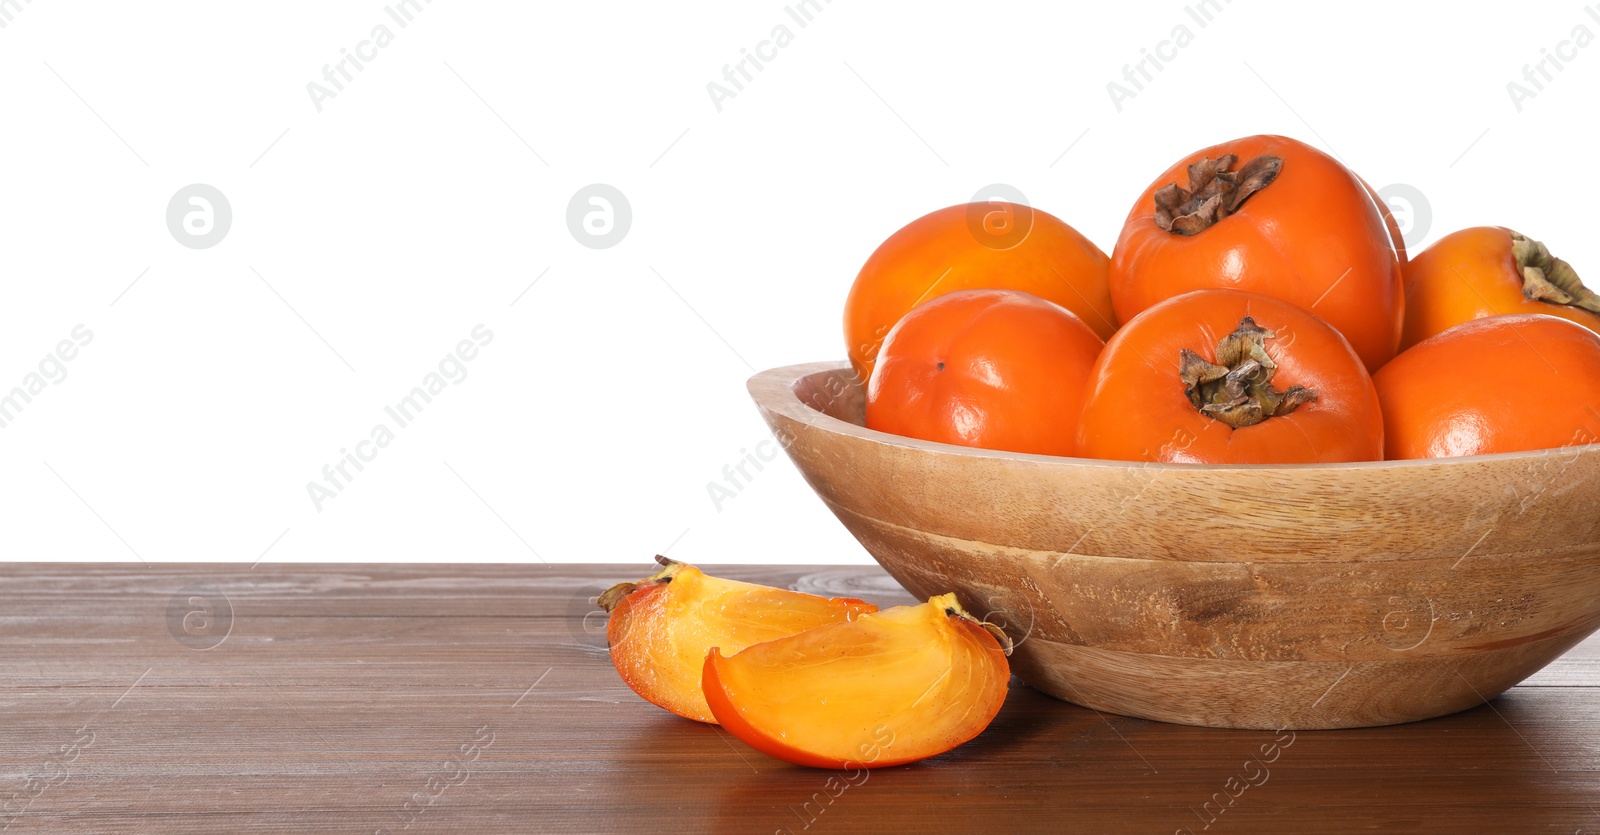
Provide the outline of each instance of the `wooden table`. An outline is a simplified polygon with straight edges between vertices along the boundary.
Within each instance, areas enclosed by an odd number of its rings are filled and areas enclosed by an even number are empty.
[[[1293,734],[1271,763],[1258,762],[1273,733],[1180,727],[1109,715],[1055,701],[1015,681],[1005,708],[985,734],[957,751],[917,765],[879,771],[853,781],[769,759],[710,726],[679,720],[632,695],[610,665],[592,597],[611,583],[651,573],[643,561],[632,566],[0,564],[0,803],[7,832],[589,832],[840,833],[866,830],[1003,833],[1022,832],[1600,832],[1600,641],[1591,640],[1494,703],[1447,718],[1397,727]],[[910,599],[878,568],[724,568],[712,573],[893,605]]]

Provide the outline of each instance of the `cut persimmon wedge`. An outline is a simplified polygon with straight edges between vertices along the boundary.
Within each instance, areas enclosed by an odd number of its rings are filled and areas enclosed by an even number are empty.
[[[693,566],[657,556],[663,568],[659,573],[636,583],[622,583],[601,594],[597,603],[609,613],[607,636],[613,663],[624,681],[643,698],[680,716],[713,724],[717,722],[701,690],[702,667],[708,651],[714,646],[742,649],[753,644],[789,636],[820,625],[843,623],[859,615],[878,611],[875,606],[855,598],[827,598],[799,592],[708,576]]]
[[[715,648],[705,658],[702,686],[713,715],[730,733],[762,752],[798,765],[825,768],[883,767],[909,763],[948,751],[981,734],[1001,708],[1008,690],[1010,641],[998,628],[967,615],[950,593],[918,606],[898,607],[751,646],[727,656]]]

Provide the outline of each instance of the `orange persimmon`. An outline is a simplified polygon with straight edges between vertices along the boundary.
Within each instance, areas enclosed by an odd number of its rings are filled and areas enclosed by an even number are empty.
[[[1378,460],[1383,452],[1383,420],[1374,386],[1362,363],[1342,335],[1312,313],[1290,303],[1262,295],[1226,290],[1201,290],[1178,296],[1149,308],[1128,322],[1108,343],[1092,371],[1086,405],[1079,424],[1078,455],[1104,459],[1190,463],[1318,463]]]
[[[873,768],[904,764],[949,751],[981,733],[999,711],[1008,691],[1010,642],[997,628],[969,616],[950,593],[916,606],[898,607],[755,645],[727,656],[714,648],[704,660],[703,688],[714,715],[727,731],[758,750],[791,763],[820,768]]]
[[[1011,290],[970,290],[946,294],[911,311],[890,331],[866,390],[865,426],[906,437],[1005,451],[1061,455],[1073,454],[1076,421],[1089,372],[1104,343],[1072,312],[1030,294]]]
[[[1399,255],[1405,250],[1393,222],[1367,185],[1338,161],[1303,143],[1280,136],[1250,136],[1201,150],[1179,161],[1147,188],[1129,213],[1110,262],[1110,289],[1115,312],[1122,323],[1161,301],[1192,290],[1216,288],[1254,292],[1288,301],[1312,311],[1342,333],[1371,371],[1396,354],[1404,319]]]
[[[706,653],[713,645],[735,650],[826,624],[841,623],[860,615],[877,611],[876,606],[854,598],[826,598],[798,592],[708,576],[693,566],[659,557],[664,570],[639,582],[618,584],[602,594],[597,602],[610,613],[607,634],[611,657],[622,679],[643,698],[680,716],[708,723],[716,722],[701,690],[701,670]]]
[[[1551,255],[1545,245],[1507,228],[1486,226],[1463,229],[1444,236],[1419,254],[1403,269],[1406,297],[1406,314],[1402,350],[1464,322],[1492,315],[1541,313],[1572,321],[1600,333],[1600,297],[1585,287],[1570,264]]]
[[[1383,219],[1400,266],[1403,270],[1408,261],[1408,255],[1406,243],[1399,222],[1394,216],[1391,207],[1378,192],[1363,178],[1351,171],[1352,175],[1356,176],[1380,213]]]
[[[895,232],[874,251],[859,271],[845,303],[844,320],[847,353],[861,383],[867,382],[888,332],[910,309],[944,294],[964,289],[1012,289],[1028,292],[1066,308],[1086,322],[1103,341],[1116,329],[1107,282],[1108,256],[1068,224],[1046,212],[1021,204],[996,201],[955,205],[929,213]]]
[[[1600,335],[1571,321],[1546,315],[1504,315],[1475,319],[1430,337],[1399,355],[1373,377],[1384,413],[1386,457],[1393,459],[1434,458],[1553,448],[1600,442]]]

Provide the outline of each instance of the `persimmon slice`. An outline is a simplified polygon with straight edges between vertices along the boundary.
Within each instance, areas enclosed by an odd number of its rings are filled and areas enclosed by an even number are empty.
[[[969,616],[949,593],[917,606],[898,607],[751,646],[726,657],[716,648],[705,657],[703,689],[714,716],[729,732],[760,751],[795,764],[823,768],[871,768],[906,764],[948,751],[974,738],[988,726],[1003,704],[1008,689],[1010,641],[997,628]]]
[[[712,646],[741,649],[756,643],[781,638],[824,624],[843,623],[858,615],[877,611],[877,607],[855,598],[827,598],[799,592],[707,576],[696,567],[657,556],[663,570],[637,583],[622,583],[600,595],[598,602],[610,615],[606,633],[613,663],[624,681],[643,698],[680,716],[712,724],[717,723],[701,690],[702,662]]]

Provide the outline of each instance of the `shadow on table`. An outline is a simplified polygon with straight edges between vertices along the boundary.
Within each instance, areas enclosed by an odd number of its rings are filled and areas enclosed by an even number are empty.
[[[1455,716],[1395,727],[1295,733],[1194,728],[1109,715],[1063,703],[1016,683],[1006,705],[988,732],[957,750],[919,764],[872,771],[827,771],[795,767],[759,754],[721,731],[698,742],[719,758],[716,747],[737,752],[739,767],[722,769],[713,783],[693,792],[708,801],[706,829],[719,833],[851,832],[869,828],[999,832],[1140,832],[1281,831],[1291,822],[1339,831],[1405,829],[1409,831],[1600,831],[1600,815],[1588,808],[1600,795],[1592,740],[1600,710],[1585,706],[1582,716],[1558,715],[1576,701],[1547,689],[1525,688]]]

